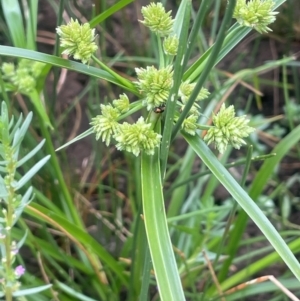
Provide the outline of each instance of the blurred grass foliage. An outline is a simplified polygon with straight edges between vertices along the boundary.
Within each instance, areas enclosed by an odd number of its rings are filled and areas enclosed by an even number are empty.
[[[36,154],[36,161],[51,153],[51,160],[32,182],[35,192],[35,201],[29,206],[14,233],[15,239],[20,239],[24,230],[28,231],[27,241],[19,259],[26,267],[27,271],[21,279],[24,288],[53,283],[52,289],[25,297],[28,301],[58,300],[62,301],[75,300],[159,300],[159,293],[154,275],[145,231],[142,206],[142,181],[152,181],[147,177],[141,179],[141,161],[127,153],[121,153],[89,138],[82,140],[59,152],[54,150],[88,129],[88,120],[100,113],[100,104],[108,103],[123,93],[126,86],[102,70],[41,53],[59,54],[59,45],[50,16],[56,15],[58,25],[72,18],[91,23],[98,33],[97,42],[99,46],[97,57],[129,82],[135,80],[134,68],[158,64],[157,42],[137,20],[141,19],[141,1],[124,0],[118,1],[106,1],[2,0],[0,15],[0,48],[1,62],[17,62],[16,58],[26,57],[46,63],[34,95],[11,94],[1,79],[1,93],[11,113],[17,117],[22,112],[35,111],[35,118],[25,141],[24,154],[42,139],[46,138],[46,147]],[[300,252],[299,201],[300,118],[294,113],[300,111],[299,61],[296,55],[293,60],[288,59],[300,49],[299,0],[275,1],[280,7],[276,22],[271,25],[273,32],[260,36],[249,29],[235,30],[236,36],[226,37],[217,65],[209,72],[206,85],[211,93],[209,99],[201,103],[202,113],[200,123],[209,125],[211,113],[223,102],[234,105],[239,114],[249,114],[250,124],[258,129],[247,141],[251,148],[237,151],[230,148],[219,159],[272,222],[291,250],[296,255]],[[180,279],[187,300],[243,300],[269,292],[269,300],[284,300],[285,294],[269,283],[249,286],[230,295],[221,296],[224,291],[259,275],[274,273],[283,286],[291,290],[300,298],[299,283],[267,241],[254,226],[243,209],[234,200],[202,161],[209,163],[209,150],[202,155],[197,141],[186,138],[190,145],[181,137],[177,137],[169,149],[162,194],[154,194],[161,201],[165,200],[168,225]],[[215,0],[208,5],[203,24],[195,36],[194,46],[183,77],[198,78],[205,66],[206,56],[217,37],[227,1]],[[174,17],[181,1],[163,1]],[[194,24],[200,2],[193,1],[190,13]],[[131,99],[136,100],[140,93],[133,87],[127,87]],[[144,166],[158,168],[159,161],[143,162]],[[50,130],[49,125],[42,117],[46,112],[54,130]],[[258,157],[274,153],[262,163]],[[233,39],[240,43],[236,48],[231,45]],[[36,104],[43,103],[44,113]],[[76,78],[71,70],[78,72]],[[239,41],[242,34],[247,37]]]

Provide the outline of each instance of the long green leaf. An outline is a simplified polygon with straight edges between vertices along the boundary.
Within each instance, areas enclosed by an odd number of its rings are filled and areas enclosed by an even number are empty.
[[[45,54],[38,52],[14,47],[4,46],[0,46],[0,56],[18,57],[43,62],[55,66],[62,68],[67,68],[65,69],[76,71],[94,77],[99,78],[117,85],[128,91],[129,91],[139,96],[139,92],[134,88],[129,88],[124,86],[112,76],[107,72],[94,67],[85,65],[74,61],[70,60],[63,59],[52,55]]]
[[[152,156],[143,153],[142,156],[141,168],[142,176],[142,192],[144,215],[144,219],[147,237],[151,256],[156,278],[160,296],[162,301],[180,301],[185,300],[173,250],[170,238],[166,219],[165,208],[162,191],[161,175],[158,151]]]
[[[14,45],[17,47],[25,48],[26,47],[25,36],[24,26],[23,24],[22,15],[18,0],[2,0],[1,2],[3,11],[9,31],[12,40]]]
[[[73,223],[70,222],[63,217],[49,210],[48,209],[37,204],[31,204],[31,206],[28,206],[25,210],[27,213],[45,222],[45,221],[42,215],[50,216],[49,217],[67,232],[73,236],[89,250],[91,251],[91,255],[97,255],[106,265],[110,267],[112,271],[114,271],[119,278],[124,283],[122,284],[127,285],[128,281],[122,273],[123,269],[109,253],[105,248],[101,245],[91,236],[84,230],[78,227]],[[43,214],[41,215],[36,213],[35,209],[36,210]],[[35,210],[32,210],[33,207]]]
[[[26,21],[26,49],[36,50],[36,38],[37,28],[38,8],[38,1],[34,0],[30,0],[28,1],[29,9],[29,15],[27,20]]]
[[[300,125],[289,134],[281,140],[279,144],[271,151],[277,155],[265,161],[256,175],[249,191],[249,195],[250,195],[252,199],[256,200],[263,190],[269,178],[277,165],[282,159],[289,151],[300,139]],[[243,234],[247,224],[248,220],[247,214],[244,212],[240,212],[235,222],[234,227],[230,234],[228,248],[229,257],[224,263],[219,275],[219,278],[221,281],[226,279],[229,267],[237,251],[238,247],[236,242],[241,240]]]
[[[116,12],[120,10],[127,5],[134,1],[135,0],[121,0],[106,10],[102,13],[98,15],[89,22],[89,23],[91,27],[95,27],[97,25],[102,22],[110,16]]]
[[[260,229],[296,277],[300,281],[300,264],[277,231],[271,223],[256,204],[242,188],[225,168],[218,160],[202,139],[197,136],[191,136],[183,133],[184,137],[204,163],[212,172],[220,182],[240,205],[254,222],[255,222]],[[269,164],[272,159],[268,159],[265,164]],[[299,135],[300,137],[300,130]]]
[[[273,264],[279,261],[280,258],[278,253],[276,252],[272,252],[248,266],[234,274],[234,275],[228,278],[223,282],[220,285],[220,286],[223,292],[224,291],[236,285],[259,272]],[[289,247],[293,253],[299,253],[300,251],[300,240],[299,238],[295,240],[288,244]]]

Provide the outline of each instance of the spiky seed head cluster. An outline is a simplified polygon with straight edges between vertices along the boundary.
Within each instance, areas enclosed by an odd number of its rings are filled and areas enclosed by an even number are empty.
[[[176,35],[171,35],[167,37],[166,37],[163,42],[163,47],[165,54],[173,56],[175,56],[177,53],[179,42],[179,40]]]
[[[96,134],[96,140],[102,139],[102,142],[105,142],[107,146],[109,145],[112,137],[115,133],[117,128],[119,125],[117,121],[120,114],[119,110],[115,108],[111,105],[107,105],[100,105],[101,111],[101,115],[95,116],[97,117],[92,118],[91,124],[93,128],[93,130]]]
[[[155,148],[159,146],[161,136],[152,130],[150,123],[146,123],[143,117],[140,117],[138,121],[134,124],[130,124],[126,122],[122,124],[118,123],[118,119],[120,118],[121,114],[127,112],[129,108],[129,101],[127,96],[124,94],[119,96],[120,98],[113,101],[113,105],[109,104],[100,106],[101,110],[101,114],[93,118],[92,119],[91,124],[97,140],[101,138],[103,143],[104,141],[108,147],[112,138],[117,142],[116,146],[118,150],[124,150],[132,153],[137,156],[143,151],[150,155],[154,154]]]
[[[186,82],[182,82],[179,88],[179,90],[178,94],[180,97],[183,104],[186,104],[187,101],[191,95],[196,85],[195,83],[191,83],[188,81],[184,81]],[[196,99],[196,101],[200,101],[206,99],[209,95],[210,94],[208,90],[206,88],[202,88],[199,93]]]
[[[209,92],[206,88],[202,88],[197,96],[196,101],[191,108],[188,116],[184,121],[181,126],[182,130],[186,132],[191,135],[195,135],[196,134],[197,126],[198,128],[197,122],[200,115],[200,107],[197,101],[200,101],[205,99],[209,96]],[[182,104],[181,108],[181,112],[183,110],[196,85],[195,83],[191,83],[188,81],[186,81],[181,83],[178,94],[181,99]]]
[[[56,28],[56,32],[60,37],[60,46],[64,49],[62,53],[73,56],[76,60],[80,60],[84,64],[88,63],[92,55],[98,48],[95,42],[95,29],[91,29],[89,23],[82,24],[81,26],[77,20],[70,19],[72,20],[66,25],[62,25]]]
[[[121,113],[126,113],[129,109],[129,100],[127,95],[125,94],[121,94],[120,96],[119,94],[119,99],[115,99],[113,102],[114,107]]]
[[[164,7],[163,7],[162,3],[151,3],[147,6],[143,6],[141,11],[144,18],[144,20],[140,21],[142,23],[147,27],[153,32],[159,36],[163,37],[167,36],[171,34],[173,29],[172,29],[174,21],[170,15],[171,15],[171,11],[167,12],[166,12]]]
[[[238,23],[243,26],[252,27],[260,33],[271,31],[273,31],[267,26],[275,21],[275,16],[279,12],[273,12],[272,10],[275,4],[273,0],[251,0],[247,2],[244,0],[237,0],[236,6],[234,11],[233,18],[236,18]]]
[[[39,62],[33,61],[25,59],[21,59],[16,67],[11,63],[3,63],[1,69],[4,79],[8,81],[15,86],[15,89],[21,93],[27,94],[31,92],[36,86],[36,82],[46,64]]]
[[[145,153],[149,155],[153,155],[156,147],[158,147],[161,139],[161,135],[155,132],[151,128],[151,123],[146,123],[143,117],[140,117],[135,124],[130,124],[125,122],[118,127],[115,137],[117,144],[116,146],[118,150],[125,150],[132,153],[137,157],[141,151],[145,151]]]
[[[149,66],[145,69],[141,68],[135,68],[137,74],[138,80],[136,83],[140,91],[145,97],[144,103],[147,107],[147,111],[157,107],[161,106],[165,104],[169,96],[170,90],[172,86],[173,82],[173,75],[172,66],[165,67],[159,70],[153,66]]]
[[[181,126],[182,130],[187,133],[193,136],[196,134],[197,127],[197,123],[199,116],[196,114],[192,114],[185,118]]]
[[[239,117],[235,117],[235,111],[233,105],[232,105],[227,108],[226,109],[225,104],[223,104],[218,114],[213,116],[213,120],[214,126],[209,129],[204,139],[208,144],[214,142],[216,147],[220,153],[224,152],[230,143],[234,148],[239,149],[243,144],[247,143],[242,139],[250,135],[255,129],[249,126],[248,125],[249,120],[247,120],[245,115]]]

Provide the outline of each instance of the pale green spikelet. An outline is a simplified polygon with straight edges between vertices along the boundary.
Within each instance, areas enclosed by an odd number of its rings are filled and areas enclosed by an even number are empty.
[[[182,82],[179,88],[179,90],[178,94],[181,99],[182,103],[185,104],[189,98],[193,91],[196,85],[195,83],[191,83],[188,81],[184,81],[186,82]],[[196,101],[200,101],[205,99],[209,96],[210,92],[205,88],[202,88],[199,93],[196,99]]]
[[[10,82],[14,86],[16,91],[26,94],[30,93],[34,88],[35,90],[37,80],[41,73],[45,65],[44,63],[29,60],[25,59],[21,59],[18,64],[16,68],[15,68],[14,64],[10,63],[3,63],[1,70],[3,74],[4,79]]]
[[[186,82],[182,82],[179,88],[178,94],[180,98],[182,103],[181,110],[181,112],[184,108],[196,85],[195,83],[191,83],[188,81],[184,81]],[[206,88],[202,88],[197,96],[196,101],[200,101],[205,99],[209,96],[209,92]],[[199,117],[200,113],[200,106],[199,104],[195,102],[191,108],[189,112],[190,115],[194,115],[198,117]]]
[[[275,4],[273,0],[251,0],[247,2],[244,0],[237,0],[236,6],[234,11],[233,18],[236,18],[238,23],[243,26],[252,27],[260,33],[271,31],[273,31],[267,26],[275,21],[275,16],[279,12],[273,12],[272,10]]]
[[[144,18],[144,20],[140,21],[142,23],[147,27],[153,32],[158,35],[162,37],[167,36],[172,33],[172,29],[174,21],[170,15],[171,15],[171,11],[167,12],[166,12],[164,7],[163,7],[162,3],[151,3],[147,6],[143,6],[141,11]]]
[[[117,121],[118,117],[120,116],[120,112],[109,104],[110,105],[101,105],[101,115],[95,116],[97,117],[92,118],[91,124],[94,132],[95,132],[96,136],[96,140],[102,138],[102,142],[105,142],[107,146],[109,145],[112,137],[115,133],[119,125]]]
[[[181,126],[182,130],[187,133],[193,136],[196,134],[197,127],[197,123],[199,116],[196,114],[191,114],[184,120]]]
[[[135,69],[137,74],[138,80],[136,83],[140,91],[145,97],[144,103],[147,107],[147,111],[157,107],[164,105],[169,97],[169,93],[173,83],[173,75],[172,66],[165,67],[159,70],[153,66],[149,67],[149,65],[146,69],[140,68]]]
[[[1,69],[2,72],[5,79],[11,79],[15,74],[15,68],[14,64],[10,63],[3,63]]]
[[[121,113],[126,113],[129,109],[129,100],[126,94],[121,94],[120,96],[119,94],[119,99],[114,100],[113,103],[114,107]]]
[[[235,117],[235,111],[232,105],[227,108],[226,109],[225,104],[223,104],[218,114],[213,116],[213,120],[214,126],[209,129],[204,139],[208,144],[214,142],[216,147],[220,153],[224,152],[230,143],[234,148],[238,149],[244,144],[246,144],[243,138],[248,137],[250,133],[254,131],[255,129],[247,125],[249,121],[246,118],[246,116]]]
[[[158,147],[161,139],[161,135],[155,132],[151,128],[151,124],[145,122],[143,117],[140,117],[135,124],[130,124],[125,122],[119,126],[114,136],[114,137],[117,142],[116,146],[118,150],[124,150],[132,153],[137,157],[141,151],[145,151],[145,153],[149,155],[153,155],[156,147]]]
[[[179,39],[174,35],[173,36],[169,36],[164,39],[163,43],[163,47],[165,54],[173,56],[175,56],[177,53],[179,43]]]
[[[70,19],[72,20],[66,25],[62,25],[56,28],[56,32],[60,37],[60,44],[63,49],[63,54],[72,55],[76,60],[80,60],[84,64],[88,63],[92,55],[98,48],[95,42],[95,29],[91,29],[89,23],[82,24],[81,26],[77,20]]]

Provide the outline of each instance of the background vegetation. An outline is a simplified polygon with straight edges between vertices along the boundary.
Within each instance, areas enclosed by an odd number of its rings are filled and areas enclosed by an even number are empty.
[[[21,111],[24,115],[33,110],[33,120],[20,151],[23,156],[45,137],[46,144],[35,156],[36,163],[50,153],[51,159],[32,181],[35,197],[14,229],[14,238],[19,241],[26,230],[29,234],[17,260],[26,267],[26,273],[20,278],[24,289],[52,283],[51,288],[42,292],[28,295],[25,300],[159,300],[159,294],[152,269],[142,214],[141,199],[142,190],[139,159],[129,153],[122,153],[95,140],[93,136],[89,136],[60,151],[54,150],[88,129],[91,118],[100,114],[100,104],[111,102],[125,91],[121,87],[102,79],[101,70],[61,59],[33,54],[26,49],[60,56],[58,38],[55,34],[55,27],[73,18],[90,24],[97,29],[99,49],[95,55],[119,74],[133,81],[137,79],[134,68],[158,64],[156,41],[138,21],[142,19],[140,12],[144,1],[55,1],[49,0],[31,1],[3,0],[0,14],[1,40],[0,53],[2,62],[16,62],[19,57],[48,62],[37,82],[37,94],[15,93],[1,80],[2,99],[6,101],[10,114],[18,117]],[[224,58],[209,74],[209,79],[205,85],[211,93],[210,98],[201,103],[201,123],[209,123],[210,113],[226,101],[227,105],[233,104],[239,114],[248,114],[251,125],[258,130],[247,140],[248,146],[237,151],[229,147],[219,159],[268,217],[296,256],[300,252],[299,217],[300,97],[298,52],[300,43],[299,0],[288,0],[280,7],[276,22],[270,26],[274,32],[261,35],[252,31],[235,47]],[[171,145],[163,191],[171,237],[179,273],[187,300],[261,300],[289,300],[285,293],[269,281],[240,288],[223,296],[223,292],[248,280],[264,275],[274,275],[281,284],[300,298],[299,283],[252,221],[202,162],[182,137],[178,137]],[[203,25],[196,38],[196,45],[188,65],[190,66],[215,42],[227,1],[217,0],[211,2]],[[166,8],[176,14],[180,1],[165,1]],[[199,1],[193,1],[191,13],[192,23],[199,8]],[[42,100],[48,115],[43,116],[37,104]],[[31,161],[23,165],[20,174],[33,166]],[[277,153],[264,161],[256,157]],[[136,94],[130,93],[130,100],[137,100]]]

